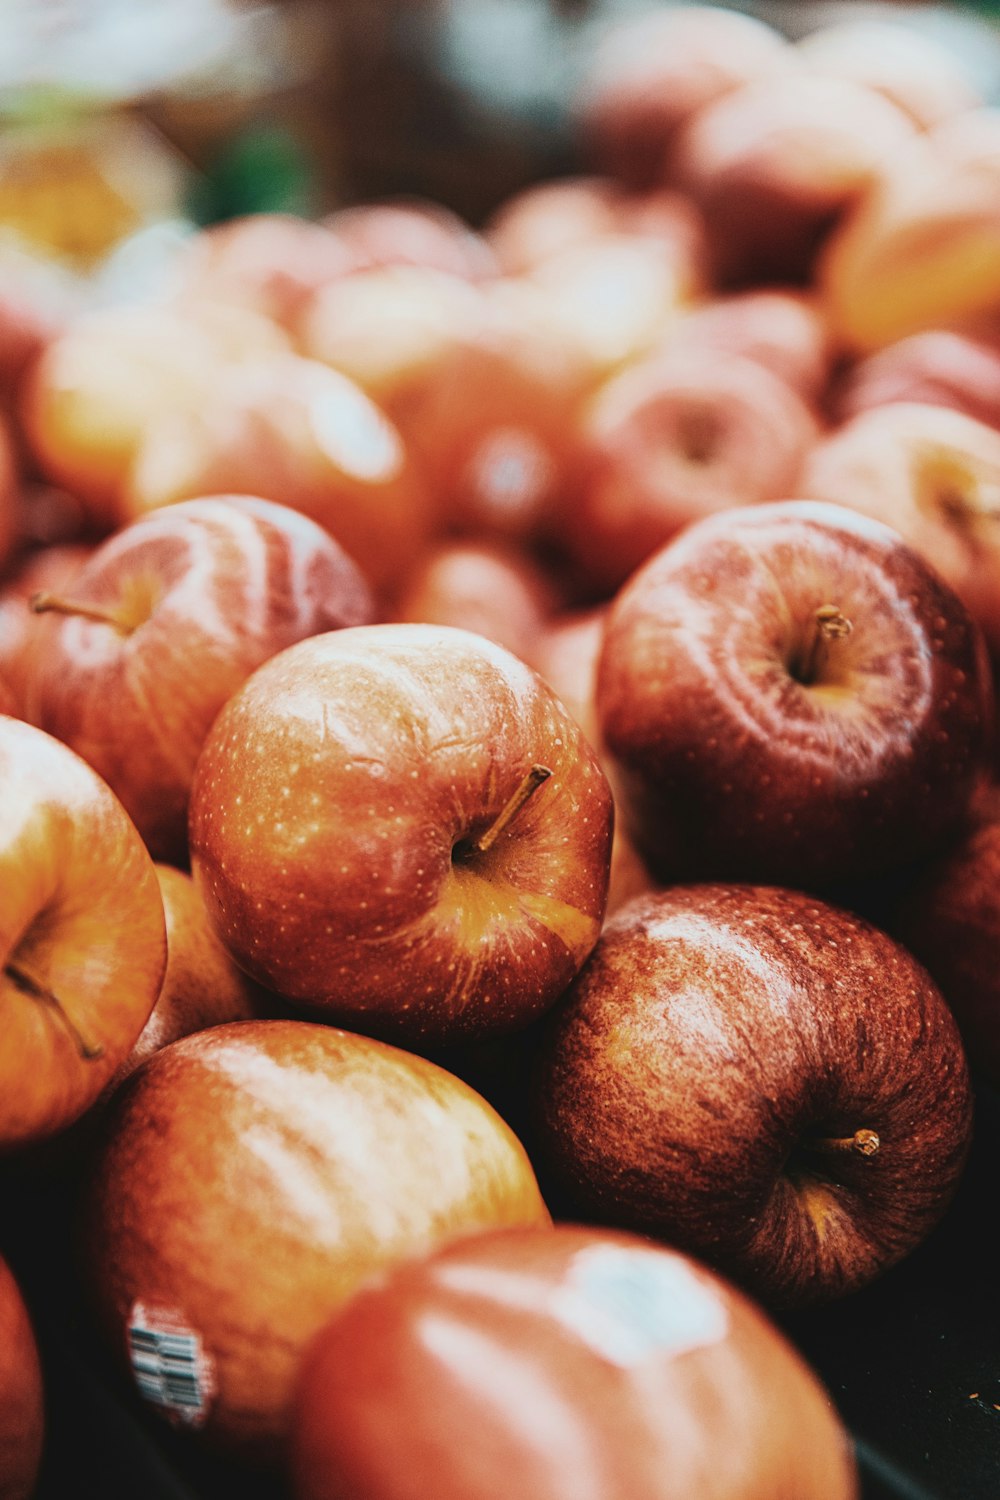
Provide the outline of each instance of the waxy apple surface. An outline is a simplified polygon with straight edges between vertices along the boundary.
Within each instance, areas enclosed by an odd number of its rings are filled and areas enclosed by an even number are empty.
[[[590,961],[554,1016],[538,1078],[539,1164],[545,1164],[578,1213],[661,1238],[714,1264],[770,1304],[791,1305],[821,1300],[862,1287],[913,1249],[939,1220],[959,1180],[970,1143],[972,1100],[965,1057],[953,1016],[926,971],[887,935],[855,916],[799,892],[753,886],[681,886],[635,899],[610,919]]]
[[[366,1277],[407,1256],[421,1254],[471,1230],[549,1223],[528,1157],[508,1127],[478,1093],[430,1062],[367,1038],[300,1021],[233,1022],[183,1039],[155,1054],[116,1093],[104,1123],[107,1133],[88,1191],[82,1228],[88,1278],[107,1337],[139,1378],[140,1388],[164,1416],[246,1456],[278,1458],[285,1445],[294,1383],[305,1346]],[[151,1381],[148,1346],[170,1332],[183,1339],[192,1386],[179,1398]]]
[[[199,759],[191,799],[190,838],[192,869],[218,932],[245,971],[284,996],[317,1007],[338,1022],[392,1038],[448,1041],[518,1029],[554,1003],[597,940],[607,895],[613,805],[607,781],[576,723],[541,679],[509,652],[472,633],[446,627],[397,624],[349,629],[303,641],[261,667],[221,711]],[[505,827],[498,823],[537,769],[547,773]]]
[[[297,1395],[293,1463],[298,1500],[426,1500],[494,1500],[501,1495],[544,1500],[854,1500],[858,1486],[846,1435],[817,1379],[760,1311],[709,1271],[679,1254],[622,1233],[564,1226],[480,1234],[394,1270],[364,1290],[321,1333],[307,1355]]]
[[[104,542],[62,596],[42,596],[59,615],[37,647],[29,700],[32,718],[83,756],[118,794],[157,859],[185,860],[188,797],[197,756],[219,708],[263,660],[303,637],[370,620],[375,610],[370,591],[355,563],[321,527],[289,508],[253,498],[228,496],[189,501],[139,519]]]
[[[45,1421],[41,1366],[32,1325],[18,1285],[4,1260],[0,1257],[0,1500],[31,1500],[41,1461]]]
[[[838,506],[790,501],[722,513],[691,527],[657,554],[622,588],[610,612],[598,669],[597,709],[604,742],[617,766],[624,821],[659,879],[735,878],[818,888],[884,871],[928,851],[958,824],[986,768],[993,713],[991,683],[982,636],[963,605],[933,570],[889,528]]]
[[[0,1151],[48,1137],[74,1121],[94,1102],[131,1049],[151,1013],[162,979],[166,957],[163,907],[151,859],[122,806],[93,770],[68,748],[41,731],[18,720],[0,717],[0,1036]]]

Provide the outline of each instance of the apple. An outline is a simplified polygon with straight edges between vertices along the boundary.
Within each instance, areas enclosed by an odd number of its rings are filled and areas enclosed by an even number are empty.
[[[943,1213],[962,1173],[971,1137],[972,1098],[964,1052],[951,1012],[927,973],[901,946],[861,918],[798,891],[749,885],[680,886],[636,898],[608,921],[593,956],[557,1011],[540,1053],[536,1097],[538,1169],[579,1215],[651,1235],[708,1260],[770,1305],[793,1306],[835,1297],[866,1285],[921,1243]]]
[[[32,719],[90,762],[121,799],[155,857],[176,861],[185,859],[188,797],[196,759],[214,718],[226,700],[262,661],[304,636],[369,622],[375,613],[371,593],[361,573],[339,545],[315,523],[287,507],[250,497],[218,496],[179,504],[141,518],[103,542],[66,592],[35,595],[31,607],[54,615],[48,634],[36,647],[29,698]]]
[[[348,629],[300,642],[259,668],[221,710],[199,758],[190,800],[191,867],[217,931],[243,970],[275,992],[365,1032],[420,1044],[452,1042],[519,1029],[551,1005],[570,981],[597,940],[607,896],[613,801],[605,777],[571,714],[528,666],[484,638],[452,627],[397,623]]]
[[[554,606],[554,583],[528,553],[512,546],[471,539],[444,540],[433,546],[417,561],[389,613],[394,621],[454,626],[480,634],[527,660]]]
[[[793,68],[798,59],[779,31],[758,19],[716,6],[694,5],[657,9],[609,24],[597,43],[575,91],[575,112],[585,152],[610,174],[634,186],[653,186],[662,182],[671,147],[684,121],[733,89],[753,79],[770,80]]]
[[[357,268],[397,265],[427,267],[474,282],[486,280],[495,275],[498,269],[490,247],[457,213],[430,199],[402,197],[363,203],[337,209],[323,220],[324,227],[333,232],[354,256]]]
[[[294,1384],[306,1345],[363,1280],[393,1262],[474,1230],[549,1222],[530,1164],[518,1139],[479,1095],[436,1065],[369,1038],[300,1020],[232,1022],[180,1040],[152,1056],[112,1098],[83,1206],[81,1230],[86,1281],[110,1345],[131,1368],[140,1392],[165,1417],[229,1451],[260,1461],[280,1460],[285,1450]],[[177,1381],[166,1378],[171,1352]]]
[[[986,339],[947,329],[932,329],[905,337],[853,364],[844,375],[835,394],[834,415],[840,424],[872,408],[899,402],[951,408],[996,428],[1000,428],[1000,346],[995,337]]]
[[[151,859],[120,803],[90,767],[67,747],[35,727],[0,716],[0,921],[0,1005],[5,1043],[0,1051],[0,1150],[12,1150],[53,1135],[75,1121],[95,1101],[135,1043],[157,999],[166,961],[163,907]]]
[[[31,1500],[40,1468],[45,1427],[44,1396],[40,1360],[30,1317],[17,1283],[4,1259],[0,1256],[0,1500]]]
[[[169,410],[148,426],[133,458],[122,506],[131,518],[178,501],[233,491],[257,495],[296,509],[330,532],[354,559],[377,590],[397,583],[433,527],[432,498],[398,429],[353,381],[316,361],[289,354],[253,362],[217,381],[213,399],[201,409]]]
[[[958,826],[989,762],[993,712],[990,671],[982,635],[955,594],[893,530],[838,505],[787,501],[719,513],[690,527],[651,558],[617,595],[607,622],[595,693],[602,738],[615,763],[624,822],[659,879],[734,878],[817,888],[881,873],[930,851]]]
[[[13,572],[8,575],[0,588],[0,671],[7,681],[19,717],[27,717],[28,686],[33,675],[32,657],[39,637],[41,624],[29,607],[30,598],[37,592],[61,590],[80,571],[93,549],[87,544],[67,544],[43,548],[25,555]]]
[[[807,457],[797,487],[802,496],[846,506],[893,527],[931,565],[962,600],[995,651],[1000,650],[1000,431],[960,412],[924,402],[895,402],[860,413],[817,444]]]
[[[814,296],[792,288],[762,287],[739,293],[709,298],[683,312],[669,331],[667,342],[672,351],[716,351],[751,359],[782,379],[808,403],[817,403],[823,395],[830,371],[831,353],[828,333]]]
[[[599,388],[582,410],[576,429],[576,448],[555,543],[565,550],[585,587],[597,598],[608,598],[654,552],[691,521],[732,506],[782,498],[791,492],[804,458],[819,431],[811,408],[789,385],[756,362],[722,350],[694,347],[672,350],[668,342],[663,349],[630,364]]]
[[[802,1500],[856,1500],[859,1492],[854,1460],[842,1423],[816,1377],[761,1310],[721,1279],[688,1257],[635,1236],[601,1229],[559,1226],[484,1232],[388,1271],[360,1292],[318,1335],[306,1357],[297,1390],[293,1428],[293,1484],[296,1500],[339,1500],[349,1494],[371,1500],[488,1500],[515,1494],[523,1500],[667,1500],[755,1500],[782,1495]]]
[[[809,281],[817,253],[836,225],[888,169],[916,129],[909,117],[881,94],[847,80],[800,71],[747,84],[691,116],[676,142],[673,183],[691,195],[705,216],[713,274],[722,285],[744,285],[762,281]]]

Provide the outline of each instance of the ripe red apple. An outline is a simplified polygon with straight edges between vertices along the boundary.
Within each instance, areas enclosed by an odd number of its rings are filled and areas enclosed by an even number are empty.
[[[794,289],[764,287],[707,299],[683,312],[669,331],[666,342],[669,349],[689,351],[712,350],[744,357],[765,367],[799,394],[806,402],[815,403],[822,397],[829,374],[832,354],[828,333],[814,297]]]
[[[151,859],[120,803],[85,761],[50,736],[18,720],[0,717],[0,984],[0,1007],[4,1040],[0,1053],[0,1149],[11,1149],[48,1137],[72,1123],[94,1102],[131,1049],[148,1018],[158,994],[166,959],[163,907]]]
[[[606,904],[612,809],[608,784],[576,723],[537,675],[507,651],[471,633],[446,627],[394,624],[341,631],[301,642],[260,668],[222,710],[199,758],[191,799],[191,865],[216,928],[242,968],[273,990],[362,1030],[395,1038],[442,1042],[518,1029],[548,1007],[566,987],[597,939]]]
[[[29,1315],[16,1281],[5,1261],[0,1256],[0,1500],[29,1500],[34,1491],[41,1460],[45,1426],[43,1383],[38,1351]]]
[[[537,1088],[538,1152],[577,1214],[655,1235],[716,1265],[769,1303],[789,1306],[830,1298],[868,1283],[919,1244],[941,1216],[959,1179],[971,1136],[972,1099],[963,1049],[950,1011],[926,972],[896,942],[860,918],[794,890],[721,884],[675,888],[636,898],[607,923],[594,955],[558,1010],[543,1050]]]
[[[339,209],[328,215],[322,223],[351,251],[358,269],[388,266],[413,266],[430,268],[471,281],[485,280],[496,274],[498,268],[488,244],[456,213],[429,198],[401,198],[372,201]]]
[[[932,849],[959,824],[988,763],[993,713],[989,667],[982,635],[957,597],[930,567],[889,528],[838,506],[791,501],[724,512],[692,526],[652,558],[618,594],[609,616],[598,673],[597,706],[603,739],[616,764],[625,824],[659,878],[750,878],[813,888],[886,871]]]
[[[155,1054],[114,1096],[104,1123],[107,1133],[88,1188],[82,1225],[87,1279],[110,1344],[131,1368],[141,1394],[169,1419],[252,1458],[276,1459],[284,1452],[294,1383],[306,1344],[365,1279],[389,1264],[474,1230],[549,1222],[530,1164],[516,1137],[480,1096],[440,1067],[370,1039],[302,1021],[235,1022],[190,1036]],[[173,1351],[176,1381],[168,1379],[167,1360]]]
[[[756,1306],[697,1262],[634,1236],[597,1229],[564,1226],[482,1233],[388,1272],[359,1294],[317,1337],[306,1358],[297,1393],[292,1443],[296,1500],[338,1500],[349,1495],[375,1500],[490,1500],[510,1494],[527,1500],[740,1500],[855,1500],[859,1487],[848,1440],[829,1398],[801,1358]]]
[[[92,547],[82,544],[67,544],[43,548],[27,554],[16,569],[8,575],[0,589],[0,668],[10,688],[19,717],[27,717],[29,685],[34,674],[32,659],[40,635],[45,635],[42,624],[29,607],[30,598],[39,591],[57,591],[65,587],[80,570],[91,554]]]
[[[850,367],[835,393],[834,416],[842,423],[868,409],[898,402],[947,407],[1000,429],[1000,350],[996,338],[983,339],[947,329],[933,329],[903,338]]]
[[[35,653],[29,703],[33,719],[84,757],[118,794],[156,858],[185,859],[188,799],[195,760],[220,707],[263,660],[305,636],[369,621],[375,612],[369,588],[355,564],[325,530],[292,509],[254,498],[226,496],[185,502],[147,515],[105,540],[65,593],[36,595],[32,607],[55,614]]]
[[[663,351],[632,362],[598,390],[582,411],[576,433],[576,451],[557,538],[591,591],[606,599],[651,555],[687,524],[715,511],[783,497],[791,492],[804,458],[817,435],[817,422],[808,405],[787,383],[757,363],[726,351],[692,347],[672,351],[668,343]]]

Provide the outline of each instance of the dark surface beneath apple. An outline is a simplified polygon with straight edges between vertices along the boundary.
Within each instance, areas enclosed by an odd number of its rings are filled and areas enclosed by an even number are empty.
[[[1000,1308],[996,1297],[994,1216],[996,1154],[1000,1146],[1000,1093],[981,1085],[977,1089],[977,1136],[970,1163],[957,1197],[940,1227],[915,1254],[867,1290],[832,1305],[783,1318],[783,1326],[826,1382],[857,1443],[863,1479],[863,1500],[994,1500],[1000,1491]],[[245,1500],[288,1500],[284,1492],[261,1474],[234,1473],[231,1465],[209,1456],[146,1412],[115,1368],[99,1352],[76,1291],[65,1275],[66,1225],[60,1222],[65,1203],[58,1192],[7,1185],[11,1260],[31,1295],[47,1372],[49,1437],[37,1500],[186,1500],[212,1500],[237,1488]]]

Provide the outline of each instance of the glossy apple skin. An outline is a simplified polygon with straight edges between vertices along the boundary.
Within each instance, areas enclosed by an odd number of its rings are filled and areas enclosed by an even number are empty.
[[[1000,431],[963,413],[924,402],[897,401],[859,414],[818,443],[805,459],[798,487],[803,496],[846,506],[894,528],[954,590],[983,631],[992,650],[1000,652],[1000,529],[997,524],[997,496],[1000,491]]]
[[[929,566],[889,528],[838,506],[801,501],[724,512],[695,525],[658,553],[619,593],[609,615],[598,671],[597,711],[604,742],[616,765],[622,816],[660,879],[734,878],[818,888],[886,871],[931,850],[958,825],[988,765],[993,714],[991,681],[983,637],[960,601]],[[836,606],[854,627],[846,639],[834,641],[814,682],[804,682],[797,661],[815,632],[815,611],[828,603]]]
[[[451,1041],[517,1029],[555,1002],[595,943],[605,909],[612,821],[611,793],[596,759],[570,715],[534,672],[502,648],[464,630],[397,623],[338,632],[298,644],[258,670],[220,713],[198,762],[191,802],[191,866],[217,931],[243,969],[269,987],[346,1025],[394,1039]],[[467,849],[490,826],[536,763],[552,771],[486,854]]]
[[[284,1451],[294,1382],[306,1344],[366,1277],[407,1256],[420,1254],[461,1234],[490,1227],[547,1224],[548,1216],[524,1149],[482,1097],[441,1068],[374,1040],[299,1021],[234,1022],[184,1039],[157,1053],[128,1080],[112,1101],[83,1213],[85,1272],[110,1343],[127,1362],[127,1329],[135,1302],[174,1312],[200,1337],[211,1372],[203,1382],[204,1408],[192,1423],[211,1441],[248,1457],[276,1460]]]
[[[65,746],[39,730],[15,719],[0,718],[0,885],[5,895],[0,914],[0,1014],[5,1045],[0,1050],[0,1149],[12,1150],[52,1135],[75,1121],[97,1098],[135,1042],[151,1012],[162,981],[166,957],[163,907],[151,859],[120,803],[92,769]],[[57,997],[65,1014],[91,1049],[102,1048],[98,1057],[86,1057],[53,1006],[25,991],[24,977]]]
[[[45,1426],[43,1383],[39,1355],[28,1312],[15,1279],[4,1260],[0,1257],[0,1500],[31,1500],[40,1466]]]
[[[552,1230],[511,1230],[477,1235],[389,1273],[360,1294],[317,1338],[307,1355],[297,1393],[293,1466],[296,1500],[424,1500],[493,1500],[501,1493],[540,1500],[756,1500],[854,1500],[859,1489],[846,1434],[817,1379],[760,1310],[704,1267],[636,1236],[560,1225]]]
[[[770,1305],[792,1306],[824,1300],[862,1287],[914,1249],[939,1220],[961,1176],[971,1135],[972,1101],[965,1057],[954,1020],[928,974],[898,944],[863,920],[802,893],[765,886],[679,886],[635,899],[609,920],[591,960],[553,1017],[537,1080],[538,1160],[579,1214],[655,1236],[710,1261]],[[876,1154],[822,1151],[811,1142],[852,1137],[859,1128],[877,1132]]]
[[[291,509],[247,496],[222,496],[182,503],[139,519],[103,543],[69,587],[70,599],[119,612],[131,629],[75,616],[53,616],[37,646],[29,702],[33,719],[91,763],[120,797],[155,857],[182,862],[186,855],[187,805],[196,758],[218,710],[263,660],[305,636],[372,620],[375,603],[360,570],[326,531]]]

